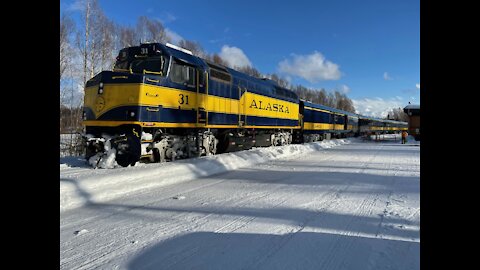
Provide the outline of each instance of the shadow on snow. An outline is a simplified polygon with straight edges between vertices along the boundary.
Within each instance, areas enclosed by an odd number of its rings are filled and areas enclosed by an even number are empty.
[[[281,235],[262,234],[229,233],[195,232],[161,242],[145,249],[128,263],[128,269],[144,270],[155,269],[419,269],[419,242],[379,239],[357,236],[307,232],[290,233]]]

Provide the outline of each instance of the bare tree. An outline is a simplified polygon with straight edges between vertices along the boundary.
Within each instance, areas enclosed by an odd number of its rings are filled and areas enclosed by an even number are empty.
[[[350,112],[355,113],[355,106],[354,108],[353,102],[350,98],[346,97],[345,102],[343,109],[344,110]]]
[[[160,21],[156,20],[152,20],[145,16],[140,16],[138,19],[136,29],[136,36],[137,42],[158,42],[164,44],[171,41],[166,32],[164,27]]]
[[[335,94],[336,108],[339,109],[351,112],[355,112],[354,108],[353,103],[346,95],[346,94],[335,91]]]
[[[113,63],[115,55],[115,38],[116,36],[114,23],[106,17],[97,0],[85,0],[85,8],[82,13],[82,17],[84,20],[84,27],[77,32],[77,46],[83,58],[83,85],[85,85],[88,80],[103,69],[110,69]]]
[[[139,43],[135,39],[135,31],[132,27],[126,26],[119,26],[117,29],[119,37],[119,48],[123,48],[133,46]]]
[[[238,72],[239,71],[247,74],[251,76],[259,78],[263,76],[262,75],[258,70],[253,67],[247,66],[243,66],[245,67],[237,68]]]
[[[312,97],[313,97],[310,93],[307,88],[301,85],[297,85],[292,88],[292,89],[297,95],[299,98],[308,101],[312,101],[313,103]]]
[[[217,64],[224,65],[224,66],[228,66],[227,62],[222,59],[219,55],[215,53],[211,57],[211,61]]]
[[[100,45],[101,49],[101,55],[100,60],[101,58],[100,66],[102,70],[108,69],[112,69],[115,59],[116,49],[115,42],[116,34],[115,27],[114,23],[105,16],[102,16],[101,19],[100,29],[101,39]]]
[[[75,30],[75,26],[73,21],[67,14],[63,14],[60,20],[60,80],[62,80],[64,73],[69,66],[71,62],[72,53],[70,47],[70,41],[69,39],[71,35]]]
[[[90,21],[91,26],[89,30],[90,38],[90,46],[88,49],[88,53],[90,57],[90,77],[92,77],[103,69],[110,69],[115,56],[113,50],[115,49],[114,38],[114,26],[112,21],[108,19],[99,5],[97,0],[93,0],[91,8]]]
[[[73,61],[75,57],[75,50],[72,50],[71,38],[75,31],[75,25],[70,16],[65,13],[60,17],[60,90],[60,132],[65,132],[64,126],[70,126],[73,119],[70,114],[65,114],[65,110],[61,110],[68,104],[72,105],[74,101],[74,81],[74,76],[73,76],[75,68]]]
[[[73,68],[72,58],[74,57],[74,52],[71,47],[71,43],[70,39],[75,30],[75,25],[73,21],[70,16],[64,13],[61,17],[60,22],[60,77],[60,104],[67,102],[67,84],[66,78],[73,79],[68,77],[67,72]]]
[[[387,119],[399,121],[403,121],[408,122],[408,115],[400,108],[395,108],[391,110],[390,110],[386,118]]]
[[[334,107],[336,106],[336,102],[334,93],[330,92],[327,95],[326,103],[325,105],[330,107]]]
[[[84,61],[83,66],[84,66],[83,75],[84,73],[83,81],[83,85],[85,85],[87,81],[87,71],[88,73],[87,67],[88,53],[89,43],[89,39],[90,27],[89,29],[90,21],[90,1],[88,0],[86,2],[86,6],[84,15],[85,21],[85,37],[84,42],[83,57]]]
[[[289,89],[291,88],[290,84],[285,80],[281,78],[281,77],[274,73],[269,76],[272,81],[274,81],[281,87]]]
[[[322,89],[319,91],[317,91],[317,103],[320,104],[324,105],[327,104],[328,100],[327,102],[327,94],[325,90],[326,89]]]

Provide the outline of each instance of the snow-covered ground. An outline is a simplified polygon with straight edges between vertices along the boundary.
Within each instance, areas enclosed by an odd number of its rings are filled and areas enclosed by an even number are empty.
[[[61,269],[346,269],[419,269],[419,242],[420,206],[419,201],[420,143],[410,139],[405,146],[399,140],[387,135],[382,141],[365,141],[361,139],[341,139],[307,144],[254,149],[247,151],[160,164],[138,164],[134,167],[109,170],[91,168],[80,158],[62,158],[60,168],[60,189]]]

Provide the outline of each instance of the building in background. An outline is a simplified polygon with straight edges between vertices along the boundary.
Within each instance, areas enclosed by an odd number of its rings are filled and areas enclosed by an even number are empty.
[[[408,116],[409,117],[408,124],[408,131],[409,135],[415,136],[415,140],[420,141],[420,105],[416,105],[410,104],[411,105],[407,105],[404,109],[404,111]]]

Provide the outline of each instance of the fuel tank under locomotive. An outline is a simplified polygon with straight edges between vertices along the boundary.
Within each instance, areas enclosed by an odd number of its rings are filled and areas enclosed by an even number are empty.
[[[243,133],[229,132],[225,132],[218,135],[218,139],[217,150],[219,153],[223,153],[239,151],[251,149],[255,144],[255,139],[249,134]]]

